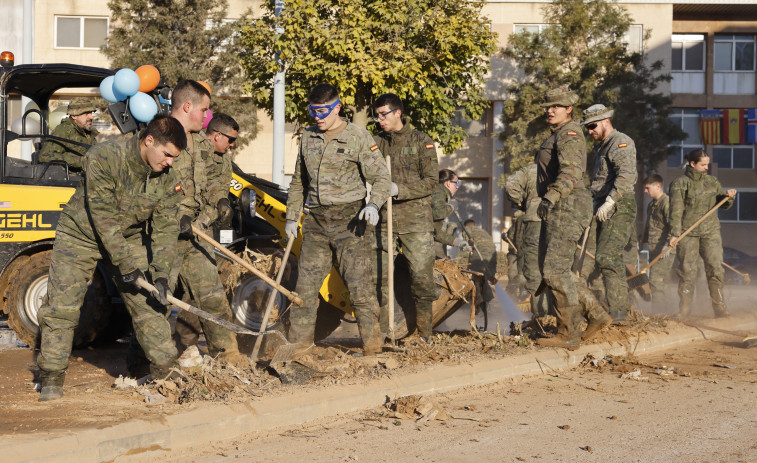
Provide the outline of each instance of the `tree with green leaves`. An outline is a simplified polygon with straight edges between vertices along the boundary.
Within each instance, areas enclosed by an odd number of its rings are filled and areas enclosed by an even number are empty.
[[[615,3],[602,0],[556,0],[543,6],[544,20],[549,26],[538,33],[523,32],[510,35],[504,54],[525,74],[524,78],[515,81],[508,88],[509,98],[504,105],[505,130],[502,136],[504,146],[499,156],[512,172],[532,162],[539,145],[549,135],[549,127],[539,104],[543,102],[543,96],[548,89],[566,84],[580,96],[580,103],[574,107],[573,119],[580,118],[580,110],[594,103],[601,103],[614,110],[613,125],[633,139],[636,145],[638,162],[651,170],[667,157],[669,144],[684,137],[682,130],[668,118],[672,101],[670,96],[658,92],[658,85],[670,81],[670,75],[662,72],[662,61],[647,63],[644,53],[629,51],[626,36],[633,21],[625,8]],[[644,35],[645,42],[651,33],[647,30]]]
[[[373,101],[383,93],[393,92],[402,98],[414,127],[431,135],[448,154],[460,146],[467,135],[464,130],[451,124],[455,111],[460,110],[469,118],[478,119],[490,103],[485,98],[482,84],[489,70],[489,58],[496,50],[495,34],[490,30],[489,21],[480,15],[483,2],[457,0],[290,0],[278,18],[274,14],[274,2],[264,2],[262,16],[243,29],[241,39],[245,52],[241,57],[248,76],[246,88],[258,104],[271,112],[273,104],[272,77],[283,68],[286,74],[286,119],[301,126],[312,124],[306,109],[308,92],[315,84],[327,82],[336,86],[349,117],[357,124],[367,125]],[[284,32],[276,34],[277,24]],[[279,53],[281,64],[276,60],[275,52]]]
[[[241,26],[250,20],[250,12],[235,21],[227,19],[228,0],[110,0],[108,4],[114,26],[102,51],[110,60],[112,67],[135,69],[142,65],[149,64],[157,67],[165,84],[172,87],[182,79],[200,80],[209,84],[212,92],[211,111],[229,113],[240,125],[240,137],[236,144],[241,147],[254,138],[258,131],[255,101],[242,93],[244,73],[239,61],[241,46],[237,36]]]

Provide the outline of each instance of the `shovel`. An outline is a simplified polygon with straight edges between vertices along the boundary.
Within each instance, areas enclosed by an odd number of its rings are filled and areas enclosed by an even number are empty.
[[[648,278],[646,276],[646,271],[664,256],[668,251],[674,247],[674,246],[667,245],[651,262],[637,273],[628,277],[627,278],[630,287],[635,289],[636,287],[648,282]],[[681,234],[676,242],[676,244],[684,237],[688,234],[714,212],[730,199],[730,197],[726,196],[692,225]]]
[[[238,264],[241,265],[288,298],[292,302],[299,306],[303,305],[302,299],[295,293],[290,291],[279,284],[266,275],[261,271],[257,269],[248,263],[206,234],[193,224],[192,229],[195,234],[202,239],[212,245],[218,250]]]
[[[257,332],[247,329],[217,316],[209,313],[178,299],[171,294],[167,294],[167,299],[169,303],[201,318],[216,324],[228,330],[238,334],[245,334],[255,336],[260,336],[268,334],[275,334],[281,338],[284,343],[278,350],[274,356],[280,362],[288,360],[295,351],[298,345],[289,343],[285,336],[278,330],[270,330]],[[138,286],[151,294],[159,292],[155,287],[142,278],[138,278],[136,282]]]
[[[388,273],[388,322],[390,334],[390,338],[392,346],[396,345],[394,326],[394,251],[393,228],[393,223],[392,198],[390,195],[387,200],[387,229]],[[387,154],[386,159],[387,168],[391,176],[391,158]]]
[[[286,269],[287,262],[296,237],[295,235],[287,235],[288,242],[283,256],[281,262],[279,271],[276,280],[276,285],[280,284]],[[259,333],[262,333],[267,325],[269,317],[273,307],[276,297],[278,291],[273,287],[268,299],[266,308],[262,319]],[[251,359],[257,359],[262,342],[262,336],[258,336],[251,354]],[[280,354],[281,348],[279,348],[274,356],[275,357]]]

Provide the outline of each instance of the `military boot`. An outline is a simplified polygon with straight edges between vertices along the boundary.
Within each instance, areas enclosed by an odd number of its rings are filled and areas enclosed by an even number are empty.
[[[727,310],[726,305],[724,299],[722,287],[722,283],[718,282],[708,282],[708,286],[711,298],[712,305],[714,312],[716,318],[721,318],[728,317],[731,315]]]
[[[693,301],[693,292],[689,289],[679,289],[679,295],[680,299],[679,304],[679,311],[678,316],[682,318],[688,317],[691,312],[691,305]]]
[[[65,379],[65,373],[55,374],[43,373],[40,383],[41,389],[40,395],[38,399],[41,402],[55,400],[59,399],[63,397],[63,391],[62,387]]]
[[[613,319],[608,313],[603,310],[594,310],[589,313],[587,327],[581,339],[584,342],[589,340],[595,336],[598,333],[609,326],[613,323]]]
[[[557,347],[564,348],[568,350],[577,350],[580,346],[580,336],[577,328],[580,321],[582,306],[578,306],[556,307],[557,329],[557,336],[549,338],[540,338],[535,341],[538,345],[549,347]]]
[[[180,367],[177,359],[173,359],[164,365],[157,365],[153,363],[150,364],[150,373],[153,380],[167,380],[180,378],[181,374],[179,373]]]

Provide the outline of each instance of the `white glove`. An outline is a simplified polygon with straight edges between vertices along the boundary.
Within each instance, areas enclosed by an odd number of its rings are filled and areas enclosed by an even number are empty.
[[[462,252],[467,252],[471,250],[471,247],[468,242],[464,239],[460,237],[456,237],[453,243],[453,245],[456,247]]]
[[[364,220],[369,224],[373,226],[377,225],[379,220],[379,216],[378,207],[374,203],[370,203],[361,210],[358,216],[359,219]]]
[[[597,219],[599,222],[603,222],[611,218],[614,212],[614,207],[615,201],[608,195],[603,205],[599,207],[596,213]]]
[[[298,222],[293,220],[287,220],[286,222],[285,229],[285,233],[288,237],[292,235],[296,238],[298,233]]]
[[[662,260],[667,258],[671,255],[672,247],[667,247],[667,251],[664,253],[660,259]]]
[[[392,182],[391,185],[390,195],[391,197],[395,197],[398,196],[399,191],[396,183]]]

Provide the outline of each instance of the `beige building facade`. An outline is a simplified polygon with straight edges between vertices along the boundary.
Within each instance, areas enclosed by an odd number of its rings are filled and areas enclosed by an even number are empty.
[[[678,148],[677,153],[656,169],[665,178],[665,187],[680,174],[679,167],[686,150],[703,145],[698,133],[698,111],[702,109],[757,108],[755,68],[755,35],[757,31],[757,6],[751,1],[635,1],[621,2],[633,19],[633,26],[627,38],[630,47],[645,50],[649,61],[662,60],[673,77],[670,85],[660,89],[674,96],[674,120],[680,123],[689,136]],[[454,169],[463,181],[459,204],[462,219],[473,218],[493,234],[497,243],[500,232],[509,226],[511,210],[496,182],[505,171],[496,154],[501,147],[498,135],[503,129],[501,118],[508,83],[519,76],[518,70],[501,57],[493,56],[491,74],[486,83],[486,92],[491,104],[485,115],[478,121],[456,121],[470,133],[464,147],[449,155],[440,154],[440,166]],[[34,12],[34,62],[66,62],[108,67],[108,62],[98,49],[111,27],[107,3],[78,0],[0,0],[4,13],[0,20],[3,24],[4,49],[22,50],[23,33],[20,28],[24,5],[32,3]],[[757,244],[746,239],[757,223],[757,175],[754,158],[754,143],[734,146],[710,145],[704,146],[712,156],[713,172],[724,186],[738,188],[741,192],[735,211],[722,216],[724,243],[757,256]],[[537,30],[544,25],[542,10],[547,1],[488,0],[482,12],[491,20],[491,28],[498,34],[500,47],[504,48],[511,33],[522,30]],[[236,161],[244,170],[267,179],[271,179],[273,124],[262,110],[259,115],[261,129],[256,139],[247,147],[236,154]],[[292,175],[298,142],[289,124],[285,141],[285,174]],[[254,15],[259,1],[230,0],[228,17],[235,18],[252,5]],[[28,62],[21,53],[16,52],[18,63]],[[622,131],[624,121],[616,120],[613,124]],[[728,60],[724,55],[729,49],[732,55]],[[650,34],[647,40],[641,41],[646,33]]]

